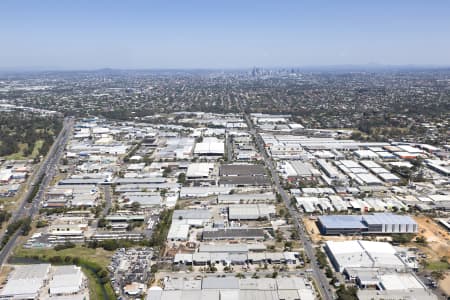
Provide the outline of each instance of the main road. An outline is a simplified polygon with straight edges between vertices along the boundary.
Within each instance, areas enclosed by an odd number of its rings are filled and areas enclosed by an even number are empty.
[[[313,276],[318,284],[317,288],[324,299],[331,300],[335,298],[333,295],[329,282],[325,275],[319,267],[315,254],[315,250],[304,227],[302,222],[299,221],[298,214],[295,208],[291,205],[291,201],[288,195],[282,185],[275,165],[272,159],[270,158],[265,149],[264,143],[259,135],[258,135],[248,114],[243,111],[249,131],[254,138],[259,151],[263,157],[266,166],[270,172],[277,191],[282,198],[294,222],[294,224],[299,234],[299,237],[304,247],[305,252],[310,261]]]
[[[103,217],[105,217],[108,213],[109,211],[112,207],[111,190],[111,189],[110,185],[105,185],[103,188],[104,195],[105,199],[105,206],[102,213]]]
[[[40,204],[43,199],[44,193],[46,189],[49,185],[55,173],[58,163],[64,152],[65,147],[69,139],[74,123],[74,118],[65,118],[64,120],[63,127],[54,142],[44,160],[32,176],[30,181],[30,185],[26,187],[27,191],[25,192],[17,210],[13,214],[10,222],[14,222],[27,217],[33,217],[39,210]],[[0,253],[0,265],[2,265],[7,259],[12,250],[16,245],[21,230],[17,230],[10,238],[6,245],[2,249]],[[38,189],[31,202],[32,203],[28,203],[28,199],[33,196],[33,190],[35,190],[35,185],[38,185]],[[1,240],[5,237],[2,234]]]

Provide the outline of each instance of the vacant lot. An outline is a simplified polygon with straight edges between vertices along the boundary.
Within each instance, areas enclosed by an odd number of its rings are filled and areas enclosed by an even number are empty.
[[[450,296],[450,272],[448,273],[447,273],[444,279],[439,282],[439,287],[445,292],[447,296]]]
[[[428,255],[430,260],[439,260],[443,257],[447,257],[450,263],[450,234],[438,225],[435,221],[428,217],[424,216],[419,217],[413,217],[419,226],[419,234],[425,237],[427,241],[427,245],[419,248],[423,251]]]
[[[95,249],[77,246],[78,247],[57,251],[53,249],[31,249],[19,248],[15,250],[13,256],[20,257],[47,257],[59,256],[63,257],[69,256],[74,257],[78,257],[94,262],[103,267],[107,267],[109,265],[111,257],[114,252],[107,251],[101,248]]]

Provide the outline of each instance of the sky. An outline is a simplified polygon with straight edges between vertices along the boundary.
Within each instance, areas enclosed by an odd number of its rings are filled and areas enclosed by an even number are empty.
[[[379,64],[384,65],[421,65],[450,66],[450,1],[381,0],[373,1],[329,0],[276,0],[272,1],[258,0],[179,0],[165,1],[117,0],[0,0],[0,69],[88,69],[109,68],[132,69],[191,68],[216,68],[223,69],[261,67],[289,67]]]

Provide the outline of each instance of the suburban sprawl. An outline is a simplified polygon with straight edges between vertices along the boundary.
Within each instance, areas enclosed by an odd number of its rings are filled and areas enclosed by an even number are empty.
[[[22,73],[0,74],[0,265],[0,299],[114,299],[187,300],[191,299],[342,300],[444,300],[450,296],[450,71],[446,70],[308,71],[289,69],[267,70],[256,68],[249,71],[119,71]]]

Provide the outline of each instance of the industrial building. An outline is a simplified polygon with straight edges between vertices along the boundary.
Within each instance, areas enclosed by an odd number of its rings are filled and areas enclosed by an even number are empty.
[[[325,235],[356,234],[380,234],[403,233],[418,233],[418,225],[410,216],[397,215],[389,213],[373,213],[375,214],[361,215],[334,215],[320,216],[317,222],[320,232]]]
[[[219,157],[224,155],[225,149],[224,143],[223,141],[213,137],[205,137],[202,142],[196,144],[195,146],[194,153],[196,156],[203,157]]]
[[[345,272],[346,269],[351,268],[376,268],[386,270],[406,270],[409,268],[399,256],[396,249],[391,244],[384,242],[377,242],[358,240],[346,241],[341,242],[329,241],[326,242],[324,248],[334,268],[339,272]]]
[[[228,212],[228,220],[249,220],[268,219],[276,213],[275,206],[267,204],[242,204],[238,205],[230,205]]]
[[[265,169],[262,165],[252,164],[229,164],[227,165],[221,165],[219,172],[220,177],[219,182],[219,186],[233,187],[256,186],[270,186],[270,181]]]
[[[192,299],[205,299],[216,300],[233,299],[250,300],[254,299],[277,300],[297,299],[306,300],[313,300],[316,298],[314,290],[310,281],[303,277],[281,277],[276,279],[268,278],[253,278],[239,279],[235,277],[206,277],[201,279],[170,278],[166,280],[164,290],[157,287],[151,287],[148,291],[146,300],[160,300],[169,299],[173,300]]]
[[[12,270],[9,275],[6,283],[0,291],[0,299],[14,299],[18,300],[33,299],[83,299],[88,293],[87,284],[87,280],[80,267],[74,265],[60,266],[52,266],[49,264],[30,264],[28,265],[14,265]]]
[[[232,188],[236,187],[257,186],[261,186],[266,187],[270,185],[270,181],[268,176],[263,176],[257,175],[259,176],[225,176],[220,178],[218,184],[222,187],[228,187]]]
[[[220,204],[229,204],[250,203],[248,202],[255,203],[271,203],[276,201],[276,197],[274,193],[272,192],[269,192],[265,193],[260,193],[238,194],[218,195],[217,199],[217,203]]]
[[[22,265],[14,266],[14,268],[8,276],[8,281],[0,292],[0,299],[38,299],[39,292],[48,278],[51,265],[49,264],[33,264],[31,265]]]
[[[82,290],[83,286],[83,282],[86,278],[82,272],[80,267],[72,265],[68,266],[63,266],[53,267],[52,277],[50,278],[49,285],[49,292],[51,296],[68,296],[73,295],[78,293]]]
[[[202,234],[202,241],[219,240],[262,240],[265,238],[264,231],[258,228],[225,228],[227,229],[204,230]]]
[[[205,179],[209,179],[212,171],[214,170],[214,164],[212,163],[192,163],[188,166],[186,174],[186,179],[191,180]]]
[[[359,289],[357,293],[358,300],[372,300],[395,299],[411,299],[432,300],[436,300],[439,298],[427,288],[424,285],[417,277],[410,273],[386,273],[388,274],[375,275],[374,282],[376,283],[377,289]]]
[[[290,181],[298,180],[309,181],[314,181],[321,176],[321,172],[317,169],[309,162],[305,162],[297,160],[290,161],[283,161],[279,162],[278,166],[281,172],[281,175]]]
[[[212,214],[209,210],[201,209],[193,210],[195,209],[188,209],[184,210],[174,210],[172,218],[172,222],[187,224],[191,226],[202,226],[211,219],[212,215]]]

